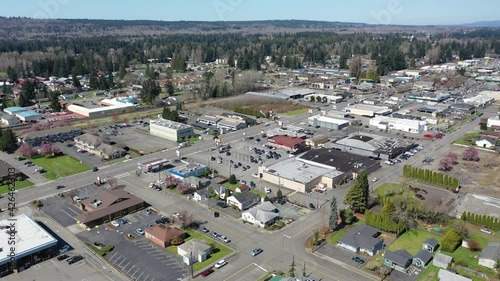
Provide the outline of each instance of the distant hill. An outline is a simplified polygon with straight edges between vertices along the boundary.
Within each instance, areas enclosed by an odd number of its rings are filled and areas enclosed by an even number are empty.
[[[495,28],[500,27],[500,20],[496,20],[494,21],[482,21],[465,24],[462,26],[475,27],[488,27]]]
[[[117,36],[156,36],[178,34],[218,34],[222,33],[245,34],[275,34],[309,32],[324,32],[347,33],[363,32],[370,33],[386,33],[393,32],[416,33],[420,31],[423,26],[376,25],[361,23],[337,22],[302,20],[274,20],[252,21],[171,21],[137,20],[106,20],[84,19],[47,19],[13,18],[0,17],[0,38],[8,40],[33,39],[47,40],[52,37],[84,37]],[[425,26],[426,32],[452,31],[464,27],[453,27]]]

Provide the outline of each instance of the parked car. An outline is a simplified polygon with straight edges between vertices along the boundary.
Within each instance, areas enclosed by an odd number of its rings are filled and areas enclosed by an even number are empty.
[[[112,225],[115,227],[119,227],[120,225],[121,224],[117,221],[112,221],[111,224]]]
[[[252,173],[252,176],[256,178],[259,178],[259,174],[257,173]]]
[[[176,212],[172,214],[174,216],[172,217],[179,218],[180,218],[180,214]]]
[[[218,261],[215,265],[215,268],[220,268],[226,265],[227,265],[227,261],[223,260]]]
[[[481,228],[480,231],[486,234],[487,234],[491,235],[492,233],[489,229],[485,228]]]
[[[170,221],[167,220],[169,219],[164,217],[159,219],[158,219],[154,222],[157,224],[166,224]]]
[[[378,180],[378,178],[374,177],[372,180],[372,182],[377,182]]]
[[[225,242],[226,243],[228,243],[232,241],[227,237],[223,235],[221,235],[217,238]]]
[[[70,257],[66,254],[64,254],[57,257],[58,262],[59,261],[61,261],[69,258]]]
[[[268,194],[270,194],[272,192],[271,188],[267,187],[263,188],[265,189],[265,193]]]
[[[62,185],[58,185],[57,184],[56,189],[62,189],[66,186]]]
[[[416,192],[415,197],[421,200],[425,200],[425,197],[422,195],[417,193]]]
[[[118,222],[122,225],[129,223],[124,219],[118,219]]]
[[[256,256],[264,251],[260,248],[257,248],[252,251],[252,256]]]
[[[75,263],[81,260],[83,260],[83,257],[80,255],[76,255],[78,256],[74,256],[67,260],[70,265]]]
[[[211,268],[210,268],[206,270],[201,273],[201,276],[205,277],[209,275],[215,271]]]
[[[356,256],[352,258],[352,260],[360,264],[364,264],[366,262],[361,258]]]
[[[313,210],[316,209],[316,208],[313,203],[309,203],[309,209]]]
[[[209,229],[204,226],[205,225],[200,225],[199,227],[200,231],[207,233],[209,232]]]
[[[142,212],[147,215],[151,215],[152,214],[151,210],[147,209],[146,209]]]
[[[275,202],[281,205],[285,204],[286,202],[287,201],[283,199],[279,199]]]
[[[136,233],[140,235],[144,235],[144,230],[141,228],[137,228],[135,231]]]
[[[210,232],[210,233],[213,237],[218,238],[219,236],[219,234],[217,232],[213,231]]]
[[[59,254],[62,254],[67,252],[70,248],[70,247],[69,245],[65,245],[59,249]]]

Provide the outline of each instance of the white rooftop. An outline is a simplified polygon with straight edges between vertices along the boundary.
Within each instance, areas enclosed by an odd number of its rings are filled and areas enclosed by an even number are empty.
[[[325,167],[307,164],[294,158],[289,158],[274,164],[267,166],[265,169],[266,172],[271,174],[278,175],[282,178],[292,180],[296,182],[303,183],[307,183],[317,178],[322,176],[326,176],[330,178],[334,178],[338,176],[343,174],[343,172],[335,170],[334,168],[327,168]]]
[[[173,121],[161,118],[157,118],[159,119],[151,119],[150,121],[150,125],[156,125],[170,128],[177,129],[184,129],[191,128],[191,126],[189,125]]]
[[[15,241],[15,249],[16,259],[19,259],[23,257],[39,251],[56,245],[58,241],[40,226],[25,214],[20,214],[20,215],[0,221],[0,226],[9,226],[13,223],[15,223],[15,234],[11,236],[9,228],[0,229],[0,254],[0,265],[6,264],[9,260],[10,248],[14,245],[8,245],[10,236],[15,238],[11,241]]]
[[[334,118],[326,116],[317,115],[309,117],[309,119],[316,119],[321,122],[325,122],[332,123],[340,125],[344,124],[348,124],[349,122],[350,121]]]
[[[378,122],[385,122],[395,124],[405,124],[409,126],[414,126],[425,125],[426,123],[425,121],[406,119],[404,119],[387,116],[375,116],[375,117],[371,119]]]

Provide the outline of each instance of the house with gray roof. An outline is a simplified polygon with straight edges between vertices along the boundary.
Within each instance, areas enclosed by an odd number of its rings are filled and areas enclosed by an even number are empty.
[[[242,220],[248,222],[263,228],[264,227],[269,226],[276,222],[279,218],[278,209],[270,202],[266,201],[242,213]]]
[[[371,256],[373,256],[384,247],[384,240],[378,238],[382,232],[378,229],[373,227],[365,224],[360,224],[355,228],[345,235],[338,241],[337,246],[341,247],[347,250],[357,253],[365,253]]]
[[[248,209],[253,206],[257,204],[261,201],[261,199],[260,195],[250,192],[245,192],[243,193],[239,193],[234,195],[227,198],[227,204],[230,206],[235,207],[240,210],[243,211]]]
[[[433,238],[429,238],[425,240],[422,246],[422,249],[431,252],[431,253],[435,251],[439,245],[439,243],[437,239]]]
[[[193,200],[198,201],[206,200],[210,197],[208,188],[204,188],[199,190],[198,190],[194,192],[193,196]]]
[[[420,268],[423,268],[428,265],[431,260],[432,260],[433,256],[432,252],[428,251],[429,250],[421,249],[413,258],[413,265],[414,265]]]
[[[398,250],[393,252],[388,250],[387,249],[384,253],[384,265],[397,270],[400,271],[406,272],[408,269],[412,264],[413,256],[405,250]]]
[[[438,279],[441,281],[471,281],[473,280],[467,277],[461,276],[455,273],[448,271],[449,270],[440,269],[438,273]]]
[[[490,268],[494,268],[497,261],[500,260],[500,243],[489,243],[483,250],[479,257],[479,265],[481,265]]]
[[[441,253],[436,253],[433,260],[433,265],[434,265],[443,269],[447,269],[451,263],[453,259],[452,257]]]

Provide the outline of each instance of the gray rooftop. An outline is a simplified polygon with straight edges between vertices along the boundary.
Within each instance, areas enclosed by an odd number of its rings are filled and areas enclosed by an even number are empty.
[[[500,243],[495,243],[491,242],[493,243],[489,243],[483,250],[479,258],[482,259],[490,259],[496,261],[500,259]]]
[[[150,120],[150,125],[156,125],[173,129],[183,129],[192,128],[192,126],[185,124],[161,118],[157,119],[154,119]]]
[[[425,240],[424,243],[425,244],[427,244],[435,248],[439,243],[437,239],[433,238],[429,238]]]
[[[355,228],[348,233],[343,236],[339,241],[344,244],[352,246],[356,248],[361,248],[371,250],[373,250],[376,245],[382,240],[375,238],[379,236],[381,232],[380,230],[371,226],[364,224],[360,224]]]
[[[413,258],[413,256],[405,250],[398,250],[393,252],[388,250],[386,250],[384,254],[384,259],[389,260],[401,266],[406,267],[410,262]]]
[[[295,158],[288,158],[284,160],[268,166],[266,166],[266,172],[271,174],[278,175],[281,177],[301,183],[307,183],[319,177],[328,176],[334,178],[343,174],[343,173],[332,168],[324,167],[317,165],[306,164],[299,160]]]
[[[415,259],[419,259],[426,264],[431,260],[433,256],[431,252],[427,250],[421,249],[414,257]]]

